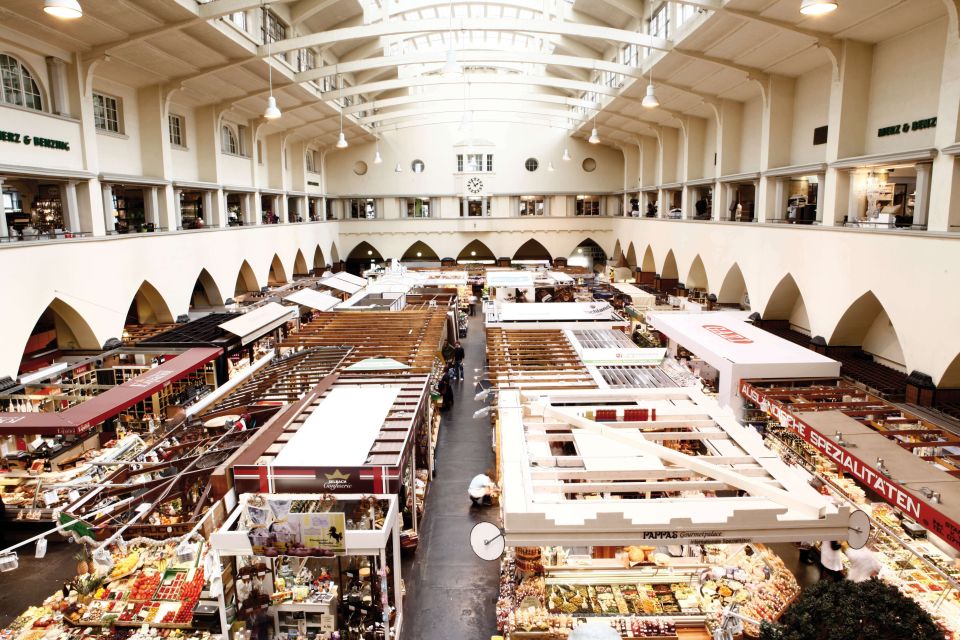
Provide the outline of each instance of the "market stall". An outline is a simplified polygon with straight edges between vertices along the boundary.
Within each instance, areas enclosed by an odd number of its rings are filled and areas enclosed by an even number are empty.
[[[655,329],[670,338],[669,352],[676,356],[678,345],[696,355],[702,363],[690,362],[694,372],[715,384],[721,404],[739,410],[739,401],[735,401],[740,380],[747,378],[775,377],[826,377],[839,375],[840,363],[746,323],[746,312],[718,312],[702,313],[655,312],[647,314],[647,320]]]
[[[528,303],[502,302],[498,300],[486,306],[486,328],[533,329],[561,329],[585,327],[602,328],[626,328],[629,324],[607,302]]]
[[[739,602],[742,610],[760,619],[775,619],[799,590],[795,580],[780,560],[756,543],[848,538],[850,508],[834,506],[763,445],[759,434],[737,423],[732,414],[695,389],[642,389],[636,390],[500,391],[498,431],[501,508],[505,544],[515,550],[504,564],[505,576],[499,619],[511,638],[549,638],[524,632],[553,633],[600,615],[627,637],[684,637],[683,629],[714,625],[724,604]]]
[[[398,504],[396,496],[379,494],[321,493],[240,494],[240,504],[220,530],[211,535],[211,543],[223,564],[219,569],[224,587],[219,607],[223,625],[229,628],[266,610],[272,618],[275,634],[328,639],[336,632],[341,637],[360,637],[348,634],[379,631],[382,638],[398,638],[402,627],[403,603],[399,557]]]

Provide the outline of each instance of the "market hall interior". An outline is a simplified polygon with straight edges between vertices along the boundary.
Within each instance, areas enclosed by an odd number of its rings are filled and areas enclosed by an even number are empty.
[[[339,386],[382,384],[424,397],[409,426],[412,458],[391,450],[409,491],[383,502],[384,513],[422,510],[424,520],[382,530],[374,550],[393,562],[392,535],[409,531],[404,581],[381,588],[387,599],[432,588],[431,554],[472,553],[449,507],[464,480],[502,463],[488,415],[471,414],[504,398],[473,401],[475,383],[489,380],[489,359],[509,342],[497,305],[514,289],[491,286],[486,274],[502,269],[539,272],[526,292],[558,302],[567,289],[627,283],[654,296],[658,311],[742,311],[751,325],[839,363],[837,406],[862,392],[908,410],[952,441],[960,404],[960,0],[5,0],[0,7],[0,268],[8,273],[0,332],[0,424],[4,461],[20,460],[24,477],[59,469],[29,469],[42,452],[80,442],[90,429],[122,438],[168,424],[157,407],[181,407],[184,428],[224,410],[213,395],[285,408],[252,421],[288,430],[271,448],[255,437],[203,433],[203,446],[164,473],[195,479],[194,458],[257,467],[252,450],[269,457],[316,407],[341,403]],[[450,413],[432,409],[461,320],[466,324],[467,373]],[[79,407],[132,380],[152,393],[108,414]],[[187,355],[196,358],[166,390],[138,377]],[[688,366],[690,347],[644,316],[643,321],[671,358]],[[31,503],[42,522],[67,504],[65,483],[61,506],[31,487]],[[291,298],[306,289],[331,294],[339,305],[321,309]],[[56,415],[56,424],[17,431],[27,413]],[[15,518],[7,498],[24,484],[5,461],[7,518]],[[36,603],[62,584],[60,565],[31,598]],[[948,445],[934,451],[903,447],[938,464],[955,453]],[[483,451],[460,467],[461,436]],[[30,579],[37,582],[63,553],[58,547]],[[928,478],[921,486],[946,504],[951,499]],[[210,496],[189,498],[198,523]],[[82,445],[88,463],[110,440]],[[417,505],[417,472],[430,474]],[[383,357],[411,369],[377,369]],[[494,586],[489,601],[475,608],[491,619]],[[707,364],[697,375],[716,388]],[[13,538],[40,532],[33,521]],[[551,272],[583,280],[570,286]],[[478,314],[464,321],[474,295]]]

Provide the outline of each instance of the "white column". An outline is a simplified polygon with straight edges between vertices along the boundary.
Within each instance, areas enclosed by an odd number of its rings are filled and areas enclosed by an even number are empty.
[[[816,219],[818,223],[822,223],[823,217],[825,196],[824,193],[825,181],[826,173],[817,173],[817,192],[816,215]]]
[[[279,217],[280,224],[284,224],[288,223],[288,217],[289,213],[288,208],[288,201],[286,195],[275,196],[276,215]]]
[[[774,187],[773,209],[769,211],[767,220],[781,220],[786,218],[787,214],[786,212],[789,199],[789,178],[774,178],[775,182]],[[798,211],[797,216],[801,215]]]
[[[178,230],[182,228],[182,189],[173,189],[173,216],[172,223],[169,230]]]
[[[468,199],[464,197],[461,201],[461,217],[468,217]]]
[[[251,194],[253,204],[251,210],[253,217],[252,225],[261,225],[263,222],[263,218],[261,194],[258,190],[257,192]]]
[[[213,215],[214,203],[213,192],[207,190],[202,192],[203,216],[204,228],[210,228],[214,226],[214,220]]]
[[[0,238],[4,238],[8,237],[8,230],[5,210],[0,210]],[[0,192],[2,192],[2,187],[4,180],[1,176],[0,178]]]
[[[713,220],[724,220],[725,208],[726,190],[724,184],[716,180],[713,187],[712,208],[711,216]]]
[[[148,224],[152,223],[157,230],[161,225],[159,217],[159,208],[158,187],[149,187],[144,190],[145,219]]]
[[[115,218],[116,214],[114,207],[112,189],[112,185],[103,183],[101,185],[104,221],[106,235],[114,231],[116,222]]]
[[[928,220],[929,206],[931,193],[932,163],[919,163],[915,165],[916,176],[915,193],[915,202],[913,220],[913,225],[926,225]]]
[[[68,230],[73,233],[79,233],[81,229],[79,213],[79,206],[76,187],[77,181],[68,181],[61,184],[60,191],[65,223]]]
[[[309,222],[311,217],[310,202],[308,196],[301,196],[299,199],[298,208],[298,212],[303,222]]]

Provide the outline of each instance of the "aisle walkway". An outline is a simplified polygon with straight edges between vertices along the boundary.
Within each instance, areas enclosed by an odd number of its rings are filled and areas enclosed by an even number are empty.
[[[440,432],[437,454],[437,473],[426,499],[426,517],[420,528],[420,544],[414,560],[405,562],[403,575],[407,589],[402,640],[488,640],[495,632],[495,603],[498,593],[499,562],[483,562],[474,555],[469,545],[469,533],[476,521],[497,519],[496,508],[472,509],[466,491],[471,478],[494,464],[489,420],[473,420],[472,414],[483,405],[474,401],[473,369],[482,367],[485,360],[485,339],[481,317],[470,318],[468,338],[461,341],[466,351],[465,369],[466,381],[455,383],[456,400],[452,410],[445,414]]]

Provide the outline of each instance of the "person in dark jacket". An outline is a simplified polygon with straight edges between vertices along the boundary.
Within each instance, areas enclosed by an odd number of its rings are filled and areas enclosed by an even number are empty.
[[[465,351],[458,340],[454,346],[454,355],[453,378],[462,381],[464,378],[464,373],[463,362],[465,358]]]

